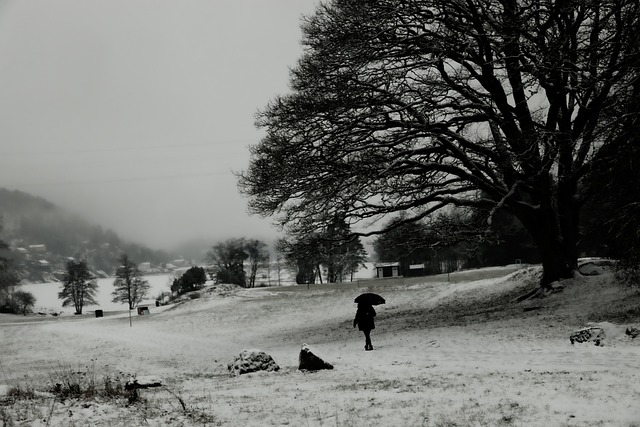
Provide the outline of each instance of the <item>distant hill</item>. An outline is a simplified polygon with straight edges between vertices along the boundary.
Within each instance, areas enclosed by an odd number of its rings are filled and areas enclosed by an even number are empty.
[[[56,209],[56,206],[52,203],[40,197],[30,195],[26,193],[17,190],[11,191],[0,187],[0,210],[5,218],[13,216],[19,216],[29,212],[40,211],[52,211]]]
[[[77,215],[68,212],[45,199],[19,191],[0,188],[0,217],[2,226],[0,238],[10,245],[12,258],[22,271],[23,278],[30,281],[48,281],[60,275],[70,257],[77,259],[86,259],[94,272],[103,272],[111,276],[119,264],[118,259],[125,252],[136,262],[148,262],[153,267],[159,268],[176,256],[163,251],[153,250],[141,245],[122,240],[114,231],[92,224]]]

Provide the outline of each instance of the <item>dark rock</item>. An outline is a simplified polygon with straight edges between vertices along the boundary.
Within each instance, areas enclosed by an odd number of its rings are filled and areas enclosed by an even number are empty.
[[[628,327],[625,332],[626,334],[627,335],[634,339],[639,335],[640,335],[640,329],[633,327]]]
[[[593,341],[596,346],[603,346],[604,342],[605,334],[603,329],[599,327],[588,327],[577,331],[571,334],[570,339],[571,344],[578,343],[582,343],[586,342]]]
[[[140,377],[130,378],[125,384],[125,390],[133,390],[160,387],[162,386],[162,381],[156,377],[149,376],[147,377]]]
[[[299,359],[299,370],[314,371],[326,369],[333,369],[333,366],[315,354],[307,344],[303,344],[300,352]]]
[[[600,322],[589,322],[586,327],[573,333],[570,337],[571,343],[593,342],[596,346],[605,346],[605,341],[612,343],[618,340],[627,339],[628,333],[625,336],[625,330],[629,329],[624,326],[605,321]]]
[[[272,357],[264,352],[259,350],[243,350],[240,355],[235,357],[234,361],[228,364],[228,370],[234,375],[240,375],[258,371],[277,371],[280,369]]]

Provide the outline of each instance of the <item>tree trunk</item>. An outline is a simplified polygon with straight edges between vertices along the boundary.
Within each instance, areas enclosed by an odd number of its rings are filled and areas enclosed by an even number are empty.
[[[573,277],[574,272],[577,268],[577,222],[573,213],[568,212],[569,217],[564,219],[557,219],[555,210],[539,211],[535,217],[535,223],[528,227],[535,242],[542,260],[543,274],[540,284],[541,288],[548,289],[553,282]]]
[[[542,246],[538,245],[542,259],[543,275],[540,284],[541,288],[550,288],[553,282],[573,277],[576,263],[576,257],[571,255],[572,251],[560,242],[556,241],[550,243],[548,239],[543,239]]]
[[[573,200],[573,187],[560,185],[557,193],[551,190],[551,186],[546,187],[547,193],[540,198],[540,204],[534,211],[522,212],[518,216],[522,223],[529,231],[536,245],[542,261],[543,271],[540,287],[547,290],[554,281],[572,278],[577,267],[578,217],[578,210]]]

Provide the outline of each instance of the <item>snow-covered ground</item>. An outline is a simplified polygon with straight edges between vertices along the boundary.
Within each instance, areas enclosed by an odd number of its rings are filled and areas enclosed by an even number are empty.
[[[492,279],[478,273],[484,279],[453,282],[404,283],[384,280],[331,286],[243,289],[216,288],[201,293],[203,297],[134,317],[132,328],[124,316],[23,317],[3,315],[0,319],[0,392],[17,386],[45,391],[66,371],[82,372],[97,378],[120,375],[156,376],[165,386],[141,391],[142,401],[133,404],[101,398],[59,401],[45,394],[32,400],[0,400],[0,420],[18,425],[84,425],[363,426],[640,426],[640,343],[623,334],[607,340],[602,348],[589,343],[571,346],[568,335],[590,322],[607,321],[637,327],[638,292],[613,284],[612,274],[566,280],[564,292],[517,304],[513,300],[534,285],[534,269]],[[375,350],[365,353],[363,335],[352,327],[355,295],[371,291],[384,295],[388,304],[377,307],[376,329],[371,333]],[[226,367],[241,350],[255,347],[272,355],[281,368],[278,372],[230,376]],[[296,369],[302,343],[308,343],[336,368],[306,374]]]

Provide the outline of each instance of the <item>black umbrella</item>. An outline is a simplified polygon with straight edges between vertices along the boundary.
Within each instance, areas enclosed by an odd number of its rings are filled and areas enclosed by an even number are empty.
[[[357,303],[363,303],[371,305],[376,305],[385,304],[385,299],[379,295],[374,293],[364,293],[355,298],[354,302]]]

